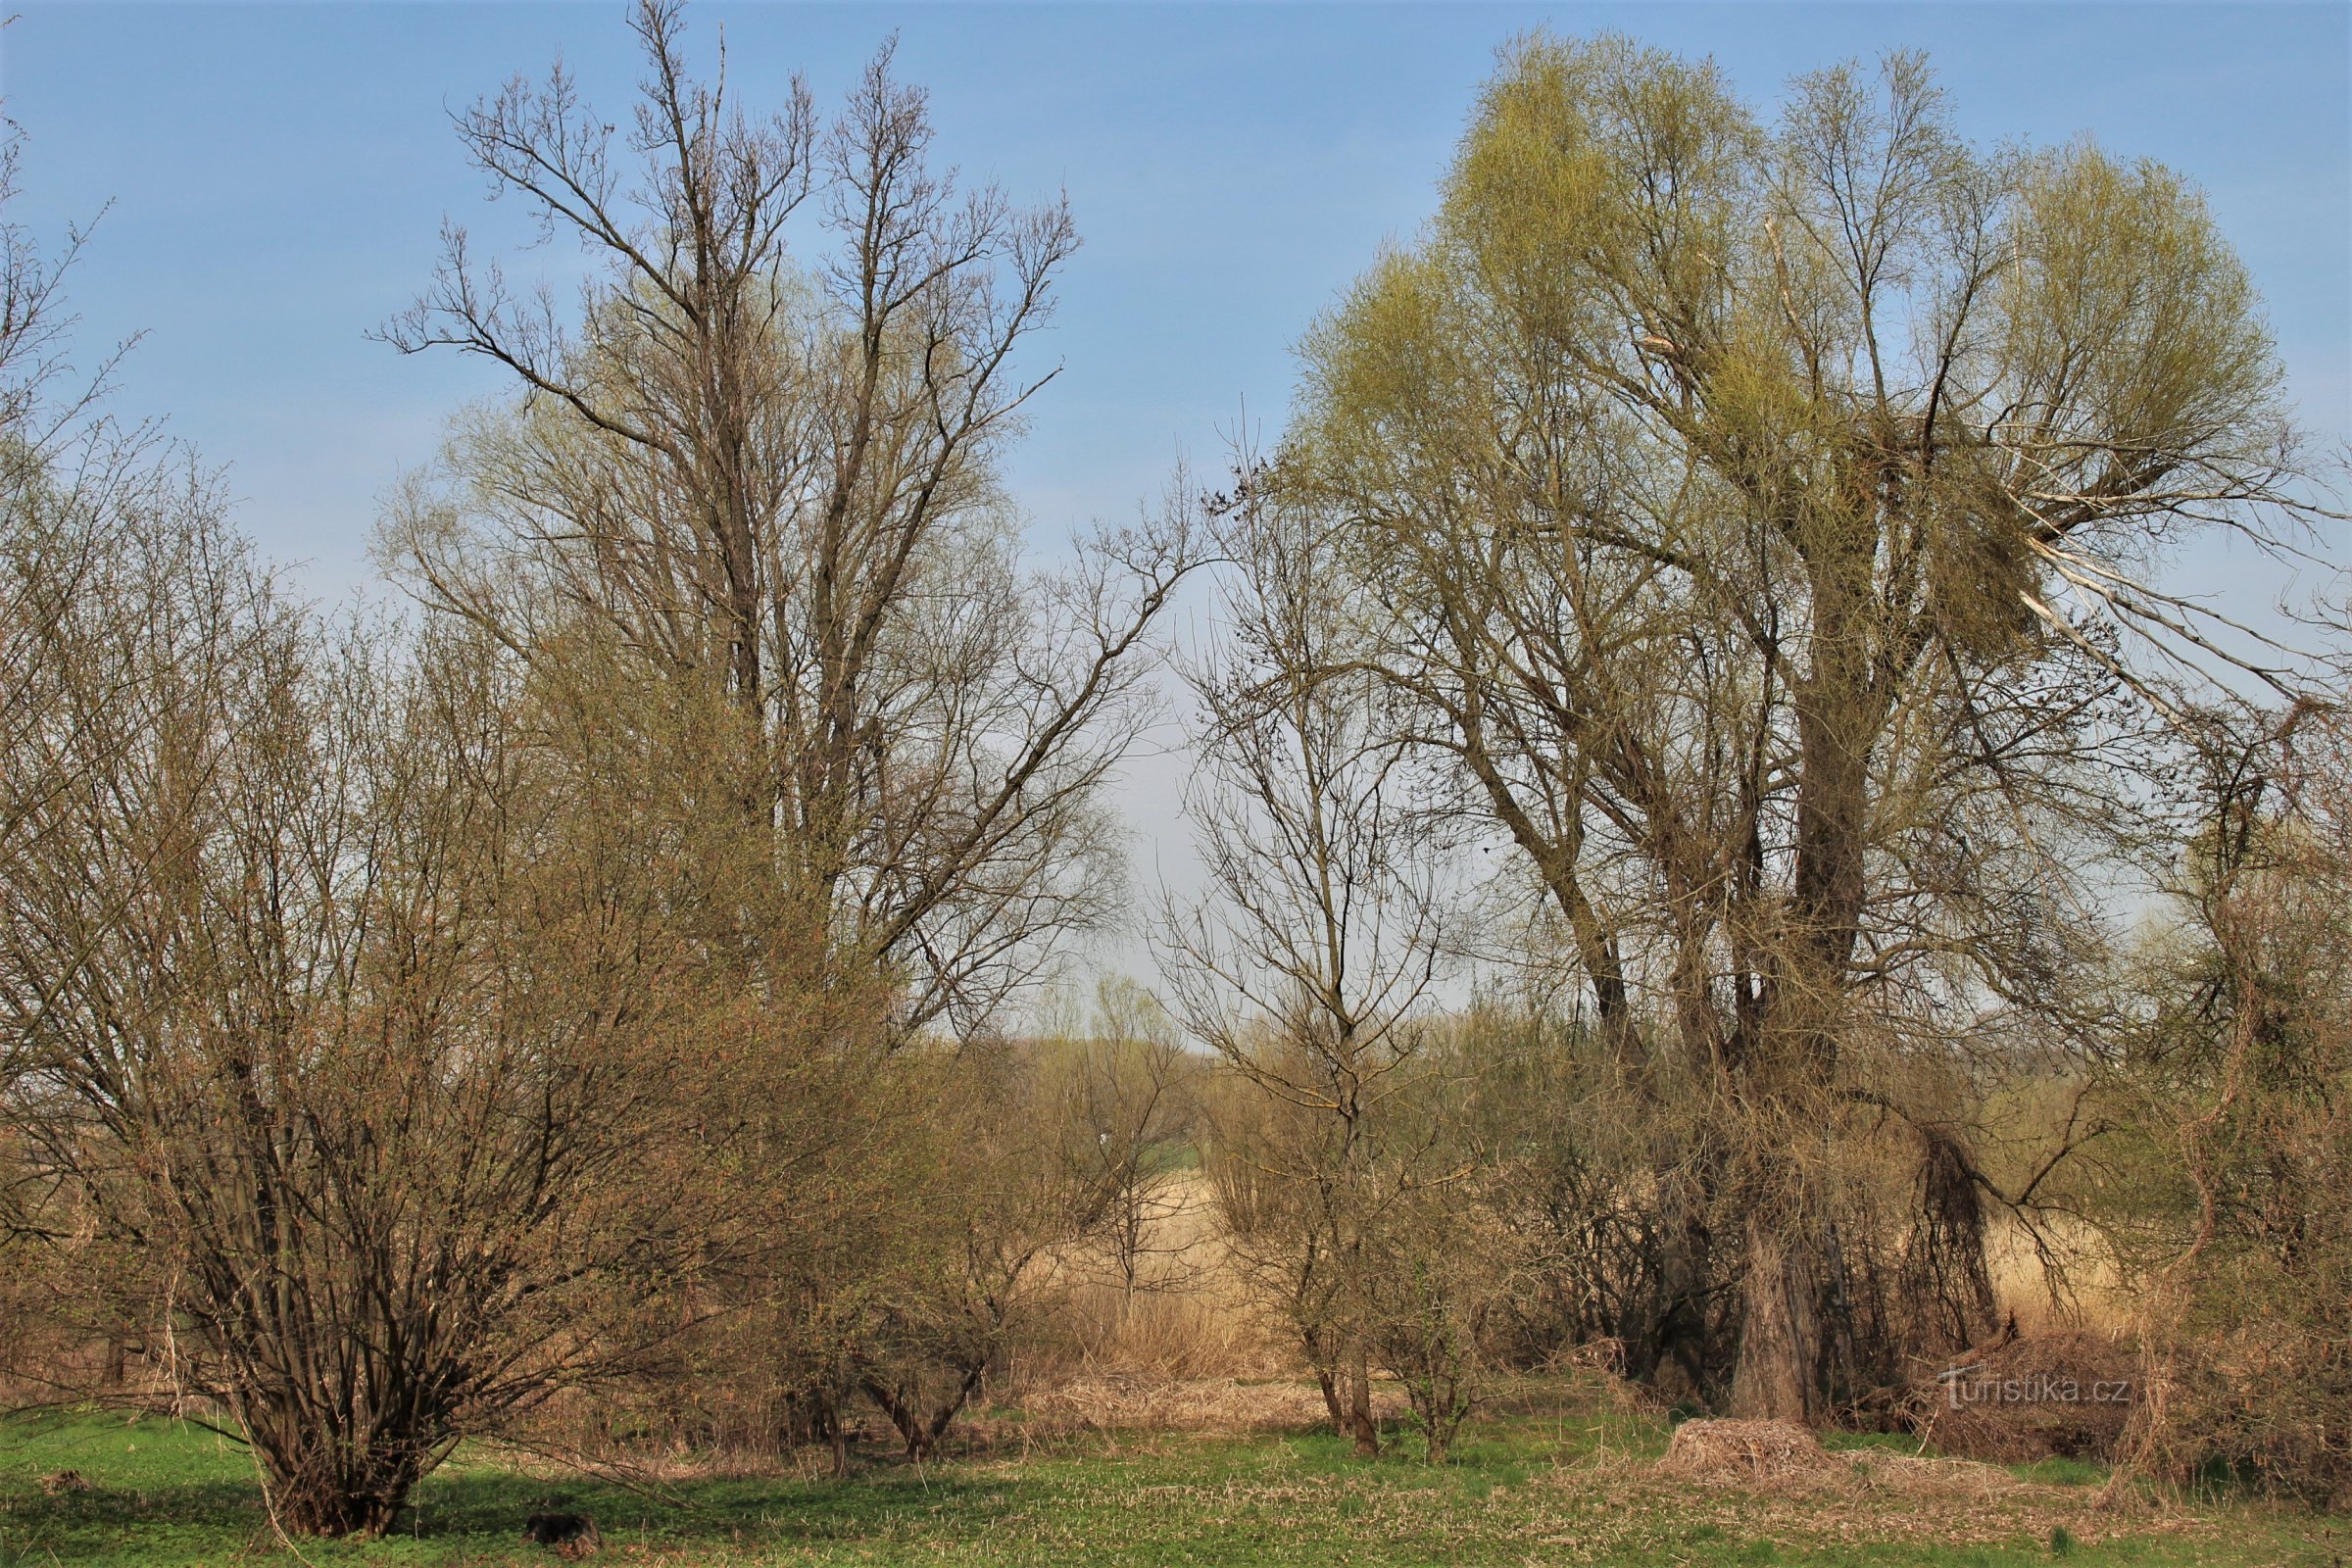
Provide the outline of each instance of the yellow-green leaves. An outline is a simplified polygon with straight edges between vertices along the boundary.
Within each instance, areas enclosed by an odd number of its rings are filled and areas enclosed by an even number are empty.
[[[2202,196],[2178,175],[2154,164],[2124,165],[2084,142],[2025,161],[2018,170],[2007,260],[1993,292],[2000,314],[2002,423],[1991,439],[2025,459],[2020,484],[2037,511],[2062,519],[2082,509],[2133,511],[2145,493],[2167,494],[2172,473],[2248,460],[2261,463],[2279,441],[2278,368],[2246,271],[2215,226]],[[2216,476],[2233,486],[2245,476]]]
[[[1754,123],[1711,63],[1688,63],[1614,35],[1574,43],[1537,34],[1514,44],[1485,95],[1447,184],[1437,237],[1516,329],[1588,363],[1613,362],[1637,374],[1642,356],[1701,353],[1723,300],[1759,142]]]

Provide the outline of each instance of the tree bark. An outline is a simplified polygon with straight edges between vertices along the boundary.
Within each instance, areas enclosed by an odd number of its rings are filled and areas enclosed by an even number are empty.
[[[1743,1418],[1788,1420],[1812,1425],[1822,1411],[1816,1373],[1820,1343],[1818,1284],[1808,1248],[1785,1226],[1752,1214],[1746,1225],[1747,1269],[1742,1288],[1740,1355],[1731,1397],[1731,1414]]]
[[[1373,1417],[1369,1385],[1369,1368],[1367,1351],[1360,1342],[1350,1347],[1347,1368],[1348,1391],[1348,1417],[1346,1430],[1352,1437],[1355,1454],[1359,1457],[1375,1457],[1380,1451],[1378,1429]]]

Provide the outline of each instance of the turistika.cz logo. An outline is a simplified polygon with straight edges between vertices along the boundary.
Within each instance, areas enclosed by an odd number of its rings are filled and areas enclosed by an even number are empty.
[[[2085,1383],[2070,1377],[2046,1372],[2008,1377],[1989,1376],[1982,1364],[1947,1369],[1937,1376],[1945,1388],[1948,1406],[1955,1409],[1970,1405],[2128,1403],[2132,1396],[2130,1379],[2097,1380]]]

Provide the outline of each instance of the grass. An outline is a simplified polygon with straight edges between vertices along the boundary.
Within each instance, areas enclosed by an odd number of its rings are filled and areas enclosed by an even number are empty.
[[[423,1485],[400,1534],[377,1543],[301,1543],[300,1559],[318,1564],[553,1564],[555,1557],[518,1540],[520,1520],[551,1494],[597,1518],[606,1536],[603,1563],[741,1564],[1405,1565],[1508,1563],[2023,1565],[2042,1563],[2319,1565],[2339,1562],[2347,1522],[2244,1508],[2198,1516],[2104,1516],[2079,1477],[2025,1472],[1986,1494],[1912,1496],[1838,1482],[1819,1494],[1667,1484],[1646,1471],[1667,1437],[1663,1424],[1615,1413],[1521,1411],[1490,1422],[1449,1466],[1433,1470],[1400,1453],[1366,1464],[1330,1437],[1089,1434],[1027,1446],[984,1447],[943,1465],[872,1461],[846,1483],[771,1478],[696,1480],[662,1501],[605,1484],[529,1475],[484,1454],[469,1454]],[[233,1444],[193,1426],[82,1411],[0,1423],[0,1564],[76,1564],[180,1568],[297,1558],[272,1533],[246,1459]],[[91,1492],[45,1496],[35,1478],[72,1467],[95,1484]]]

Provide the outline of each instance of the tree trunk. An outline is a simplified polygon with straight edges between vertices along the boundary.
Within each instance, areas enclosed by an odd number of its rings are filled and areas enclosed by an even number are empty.
[[[1703,1383],[1708,1355],[1706,1313],[1703,1306],[1711,1238],[1701,1218],[1689,1212],[1683,1218],[1671,1220],[1658,1252],[1657,1277],[1658,1309],[1649,1327],[1648,1344],[1634,1348],[1641,1364],[1627,1369],[1647,1376],[1655,1392],[1670,1402],[1696,1397]]]
[[[821,1390],[812,1396],[812,1436],[826,1444],[830,1452],[830,1473],[834,1480],[847,1479],[850,1473],[850,1446],[849,1428],[841,1396],[833,1391]]]
[[[391,1527],[416,1484],[447,1455],[455,1440],[447,1415],[418,1385],[381,1369],[339,1390],[260,1378],[248,1371],[230,1379],[226,1393],[230,1413],[247,1437],[272,1519],[287,1535],[378,1537]],[[279,1342],[291,1360],[316,1366],[319,1358],[308,1354],[313,1341],[289,1334]]]
[[[389,1530],[416,1481],[428,1467],[422,1445],[376,1434],[367,1446],[344,1442],[341,1434],[290,1430],[246,1420],[272,1519],[288,1535],[332,1538],[380,1536]]]
[[[1314,1366],[1314,1374],[1326,1404],[1330,1420],[1335,1434],[1345,1435],[1349,1429],[1337,1376],[1334,1370],[1317,1362]]]
[[[1922,1131],[1921,1169],[1917,1215],[1904,1257],[1904,1283],[1918,1316],[1915,1328],[1925,1346],[1949,1354],[1963,1349],[1993,1330],[1998,1316],[1986,1254],[1985,1220],[1974,1163],[1956,1135],[1940,1128]]]
[[[1349,1348],[1347,1368],[1348,1391],[1348,1418],[1346,1430],[1353,1439],[1354,1452],[1359,1457],[1375,1457],[1380,1451],[1378,1430],[1373,1418],[1369,1386],[1368,1353],[1359,1342]]]
[[[1787,1234],[1765,1214],[1754,1214],[1746,1224],[1747,1268],[1742,1290],[1740,1348],[1731,1398],[1731,1414],[1744,1418],[1788,1420],[1811,1426],[1822,1412],[1816,1374],[1820,1344],[1817,1281],[1808,1247]]]

